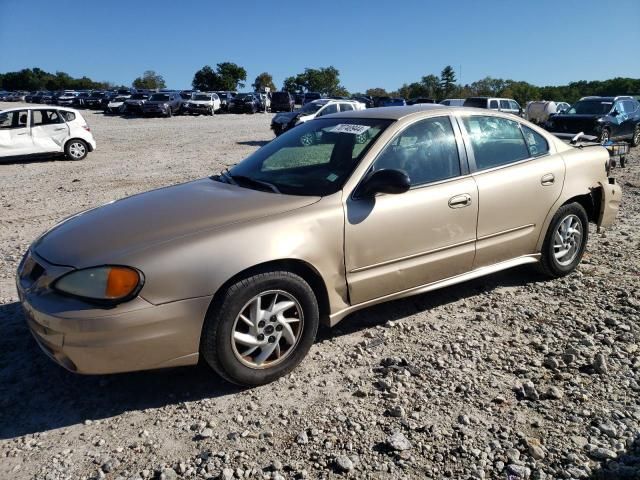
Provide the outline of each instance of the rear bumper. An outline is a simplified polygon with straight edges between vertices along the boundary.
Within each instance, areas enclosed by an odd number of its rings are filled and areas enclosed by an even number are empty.
[[[614,178],[610,177],[607,184],[600,183],[601,195],[602,195],[598,220],[598,228],[608,228],[614,223],[619,207],[622,195],[622,190]]]

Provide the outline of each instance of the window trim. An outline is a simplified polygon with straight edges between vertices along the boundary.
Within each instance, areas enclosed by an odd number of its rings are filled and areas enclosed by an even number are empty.
[[[66,119],[62,117],[59,110],[55,108],[37,108],[30,110],[30,128],[40,127],[44,127],[54,125],[66,124],[67,123]],[[54,123],[45,123],[35,124],[33,121],[33,114],[37,111],[54,111],[58,116],[61,121]]]
[[[479,114],[470,113],[466,114],[457,113],[456,117],[462,136],[467,154],[471,175],[482,174],[487,172],[491,172],[543,158],[552,155],[551,151],[552,143],[545,137],[549,148],[545,154],[533,157],[531,153],[522,129],[523,123],[515,119],[507,118],[501,115]],[[475,159],[475,153],[473,149],[469,132],[467,131],[462,116],[467,117],[492,116],[517,123],[525,145],[530,156],[527,158],[497,166],[485,169],[478,169]],[[527,127],[534,131],[532,127]]]
[[[361,185],[371,172],[372,168],[376,161],[389,145],[394,141],[409,128],[419,122],[443,117],[447,117],[450,121],[457,147],[461,175],[445,179],[411,186],[409,190],[410,191],[459,180],[470,177],[473,173],[470,168],[469,160],[462,133],[459,127],[456,116],[452,114],[444,114],[419,118],[405,125],[402,129],[398,131],[383,145],[375,156],[370,162],[366,169],[358,181],[349,194],[348,198],[352,201],[365,200],[356,195]],[[376,196],[381,195],[387,194],[377,194]]]
[[[22,126],[3,128],[0,130],[4,130],[9,131],[14,130],[25,129],[30,130],[31,126],[31,109],[26,108],[24,109],[20,109],[5,111],[4,111],[0,113],[13,114],[23,112],[23,111],[27,113],[27,121],[26,125]]]

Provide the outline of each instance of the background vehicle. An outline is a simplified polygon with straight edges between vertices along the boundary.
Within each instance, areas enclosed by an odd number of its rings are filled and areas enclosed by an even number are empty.
[[[78,94],[75,92],[66,91],[57,97],[56,105],[65,106],[71,107],[70,106],[74,105],[74,102]]]
[[[481,108],[506,112],[516,115],[520,115],[522,112],[520,105],[513,99],[486,97],[469,97],[464,101],[463,106],[466,107]]]
[[[273,92],[271,99],[271,111],[276,113],[279,112],[292,112],[295,108],[295,102],[293,96],[288,92],[282,91],[277,92]]]
[[[363,95],[361,96],[352,96],[351,99],[359,102],[364,104],[366,109],[367,108],[373,108],[374,106],[374,102],[372,97],[370,96]]]
[[[255,113],[259,111],[261,107],[261,103],[254,93],[238,93],[234,98],[230,105],[230,111],[240,113]]]
[[[111,99],[107,104],[104,110],[104,114],[109,114],[124,113],[124,103],[130,96],[117,96]]]
[[[546,129],[554,133],[571,136],[581,132],[595,137],[603,143],[613,140],[628,140],[634,147],[640,145],[640,103],[631,96],[603,97],[590,96],[581,99],[563,113],[550,117],[545,125]]]
[[[142,114],[142,106],[148,101],[150,94],[141,92],[138,92],[131,95],[131,97],[124,102],[123,113],[131,115],[134,114]]]
[[[89,97],[91,94],[91,92],[82,91],[84,92],[79,92],[73,100],[73,101],[72,105],[76,108],[84,108],[85,106],[85,102]]]
[[[212,115],[221,108],[221,103],[217,93],[194,92],[188,101],[183,104],[184,112],[192,114],[203,114]]]
[[[106,95],[106,92],[100,91],[93,91],[89,96],[85,98],[83,104],[85,108],[94,109],[102,109],[102,102]]]
[[[78,111],[62,107],[41,107],[24,107],[0,111],[0,158],[18,156],[51,153],[65,153],[70,160],[80,160],[86,157],[87,153],[96,149],[96,143],[86,122]]]
[[[463,99],[445,99],[440,102],[440,104],[447,106],[463,106],[465,100]]]
[[[531,101],[526,104],[524,115],[524,118],[534,123],[541,125],[543,124],[552,116],[567,108],[567,104],[564,102],[557,103],[553,101]],[[562,104],[562,108],[558,107]]]
[[[147,101],[142,106],[142,114],[146,116],[151,115],[161,115],[166,117],[170,117],[174,114],[178,114],[182,108],[183,100],[181,96],[178,92],[159,92],[151,95]]]
[[[293,112],[278,113],[272,118],[271,128],[275,135],[277,136],[292,128],[298,124],[306,122],[315,118],[333,113],[364,110],[366,108],[364,104],[351,100],[319,99],[306,104],[300,109]]]
[[[400,106],[406,106],[407,104],[404,98],[389,98],[381,103],[380,105],[381,107]]]
[[[234,95],[232,92],[224,91],[217,91],[213,93],[217,94],[220,100],[221,104],[221,111],[225,112],[229,111],[230,103],[232,102]]]
[[[406,103],[407,105],[424,104],[432,104],[436,103],[435,100],[429,98],[419,97],[420,98],[415,98],[407,100]]]
[[[307,92],[303,94],[302,101],[302,105],[304,105],[315,100],[321,99],[322,97],[321,93],[315,92]]]

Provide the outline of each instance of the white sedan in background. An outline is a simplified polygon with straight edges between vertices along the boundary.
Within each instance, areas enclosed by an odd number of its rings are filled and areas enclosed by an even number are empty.
[[[60,107],[22,107],[0,111],[0,159],[17,156],[52,153],[64,153],[69,160],[83,160],[87,154],[96,148],[95,140],[86,121],[78,111],[72,109]]]
[[[218,111],[221,107],[221,101],[219,97],[216,93],[194,92],[191,97],[191,99],[184,104],[184,109],[189,113],[214,115],[215,111]]]

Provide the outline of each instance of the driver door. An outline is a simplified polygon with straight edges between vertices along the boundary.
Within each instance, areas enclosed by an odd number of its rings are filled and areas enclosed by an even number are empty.
[[[0,113],[0,157],[6,157],[33,153],[33,144],[29,129],[29,110],[13,110],[15,111],[4,112]]]
[[[403,170],[409,175],[412,187],[404,194],[379,194],[372,198],[358,198],[353,195],[346,201],[345,236],[345,264],[351,303],[357,304],[461,274],[471,270],[474,261],[478,207],[478,191],[475,180],[469,176],[460,134],[449,116],[440,116],[415,122],[404,129],[387,145],[374,162],[370,171],[385,169]]]

